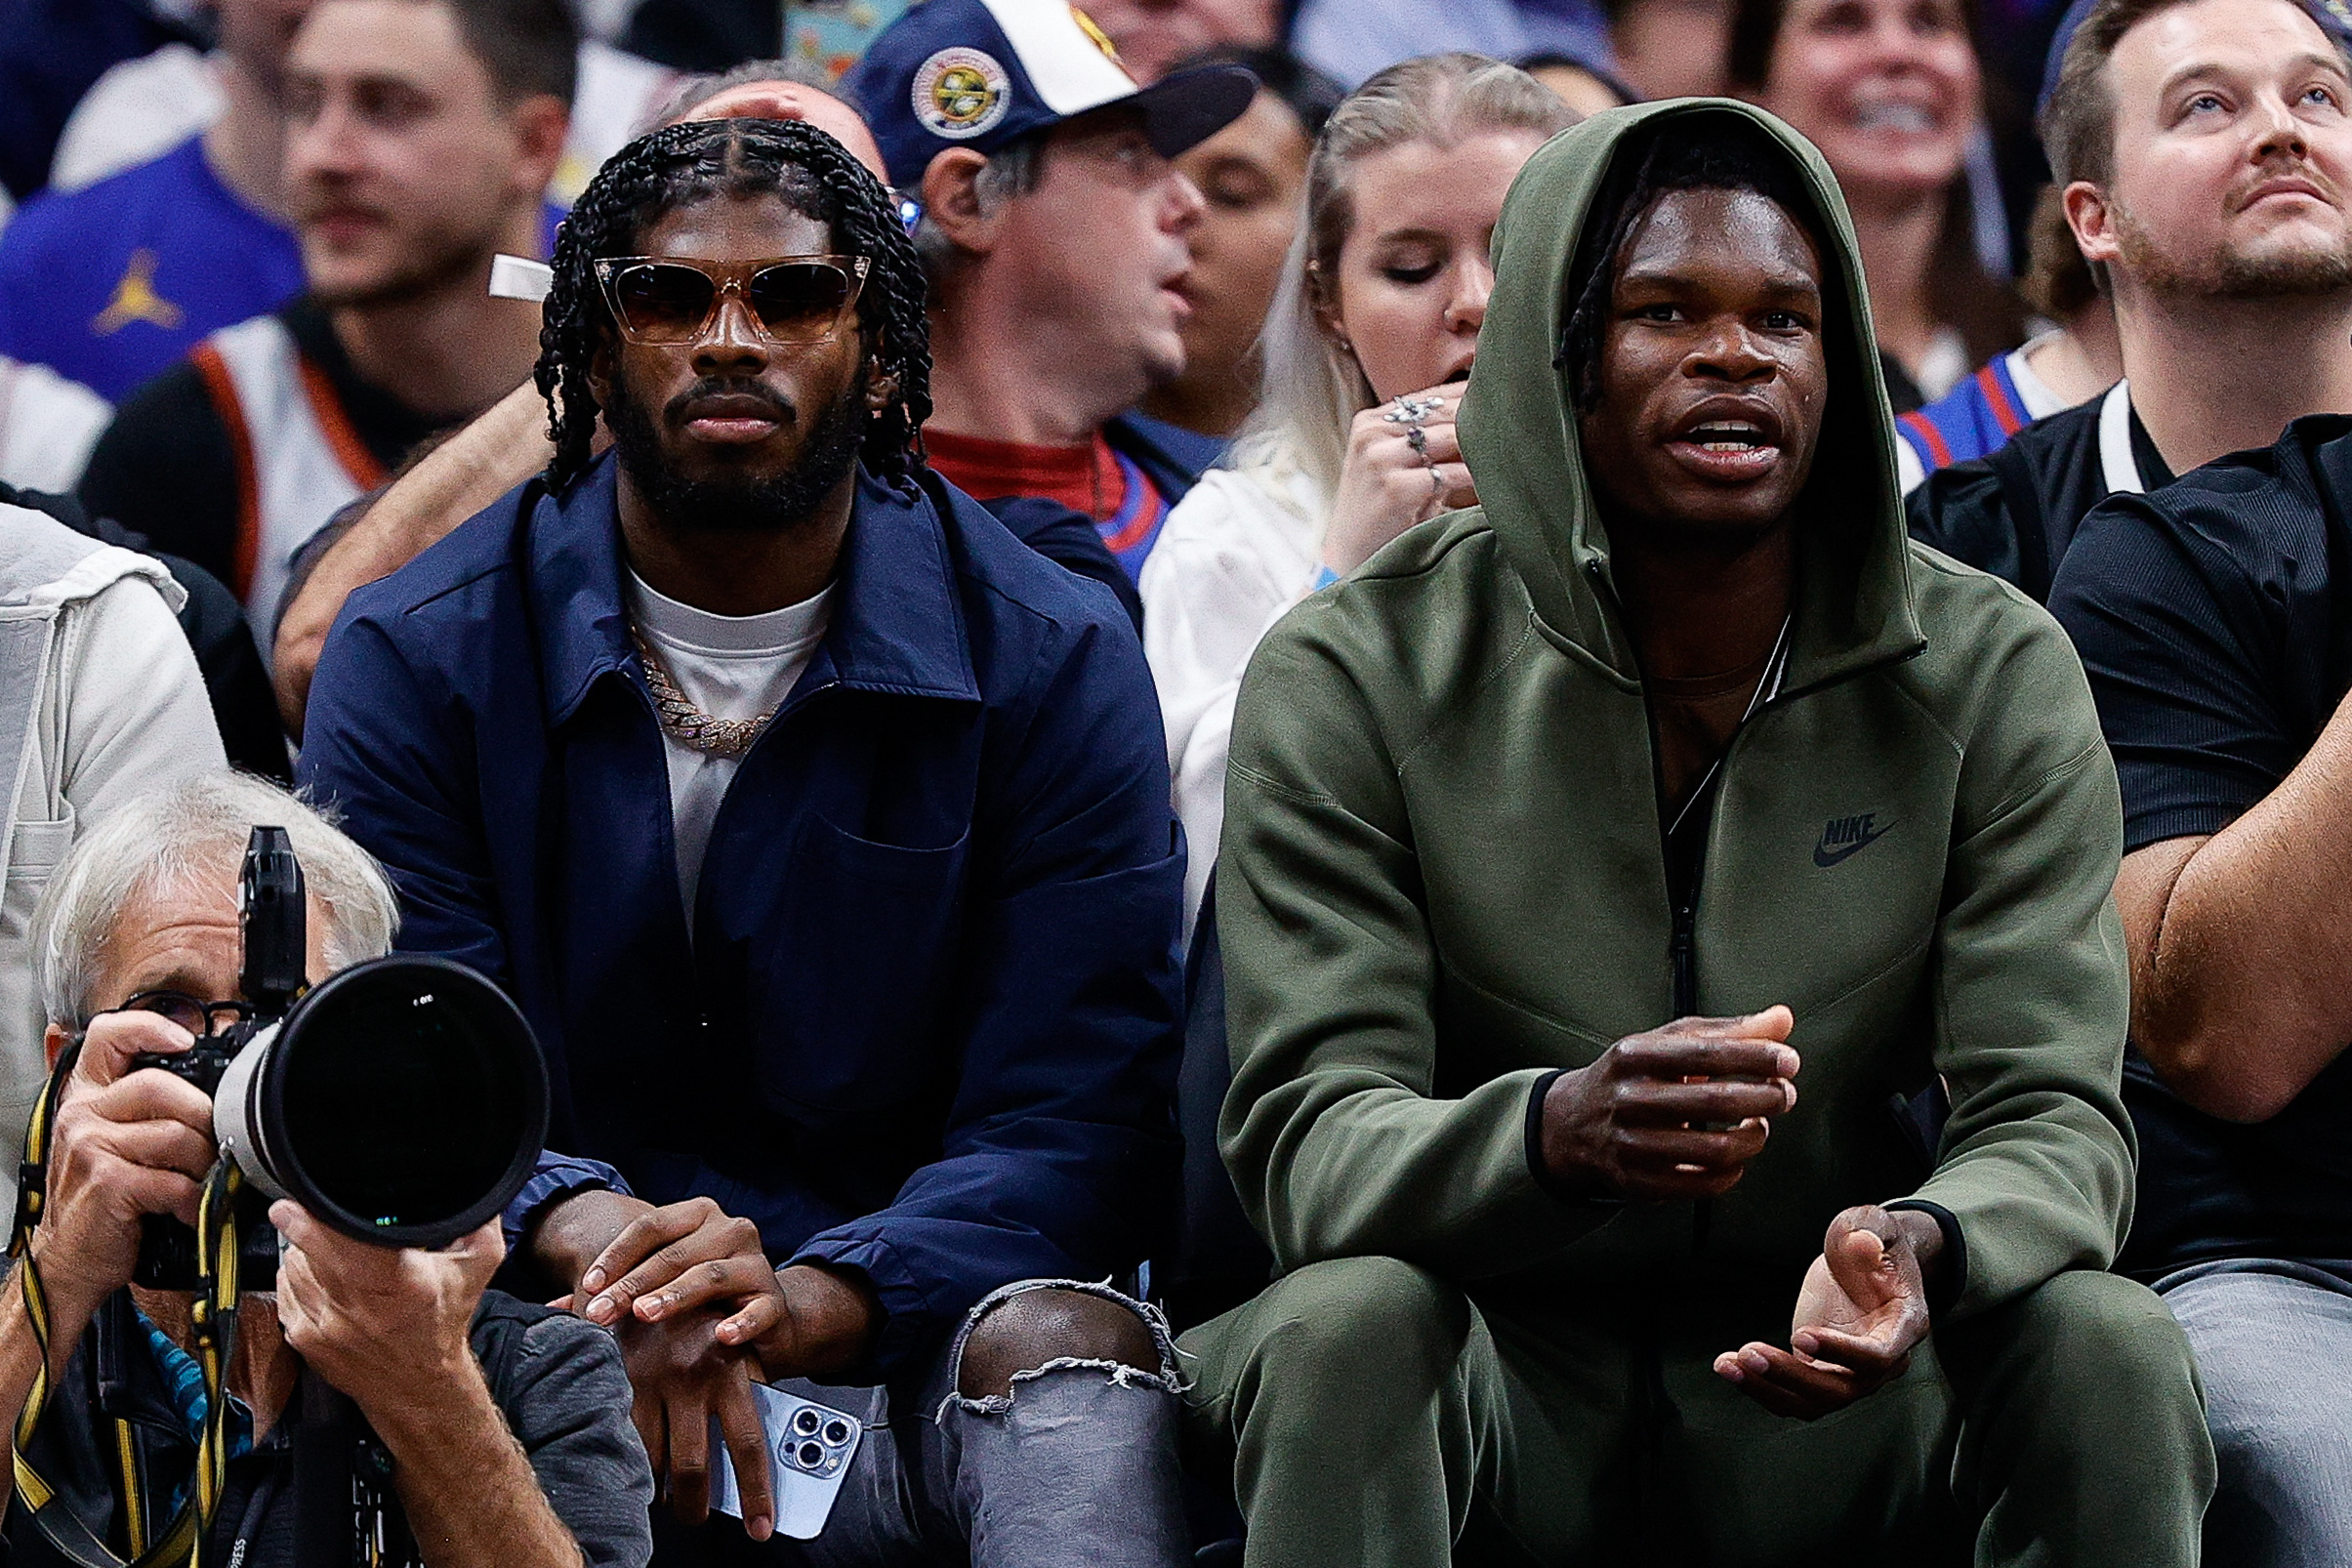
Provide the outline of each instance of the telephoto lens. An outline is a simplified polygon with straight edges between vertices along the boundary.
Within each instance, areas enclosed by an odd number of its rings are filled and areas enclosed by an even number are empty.
[[[435,1248],[450,1244],[499,1214],[527,1180],[546,1136],[549,1088],[537,1043],[519,1011],[495,985],[466,966],[440,958],[395,955],[346,968],[302,997],[273,1030],[264,1032],[232,1059],[215,1096],[215,1131],[220,1149],[269,1196],[292,1198],[339,1231],[381,1246]]]

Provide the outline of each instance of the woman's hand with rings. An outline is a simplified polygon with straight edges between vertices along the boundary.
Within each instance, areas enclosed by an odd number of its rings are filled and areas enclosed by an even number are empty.
[[[1446,400],[1442,392],[1431,392],[1420,394],[1401,394],[1392,400],[1382,416],[1384,423],[1419,429],[1432,414],[1443,410]]]
[[[1346,455],[1326,529],[1321,559],[1337,573],[1350,572],[1408,527],[1449,509],[1476,504],[1476,494],[1460,451],[1455,425],[1461,386],[1449,384],[1398,397],[1358,414],[1352,422]]]

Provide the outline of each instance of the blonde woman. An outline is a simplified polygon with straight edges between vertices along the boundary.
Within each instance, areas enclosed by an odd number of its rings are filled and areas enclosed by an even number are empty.
[[[1188,910],[1195,913],[1217,848],[1230,718],[1243,671],[1259,638],[1294,602],[1357,566],[1412,524],[1477,501],[1455,439],[1455,418],[1492,286],[1488,242],[1513,176],[1539,145],[1577,118],[1549,90],[1517,68],[1478,55],[1447,54],[1404,62],[1375,76],[1331,114],[1309,162],[1305,207],[1265,329],[1263,398],[1235,444],[1229,468],[1209,473],[1174,511],[1141,576],[1146,649],[1163,703],[1177,809],[1189,839]]]

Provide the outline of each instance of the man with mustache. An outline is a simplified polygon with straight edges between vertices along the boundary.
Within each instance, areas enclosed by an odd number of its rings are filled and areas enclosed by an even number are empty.
[[[1185,1558],[1174,1465],[1176,1372],[1168,1337],[1149,1311],[1101,1284],[1145,1257],[1171,1186],[1181,863],[1163,746],[1142,651],[1110,597],[1043,558],[920,464],[928,364],[920,265],[885,188],[828,135],[802,122],[742,119],[677,124],[633,144],[601,170],[563,228],[538,375],[555,417],[550,470],[349,602],[319,665],[307,722],[302,776],[390,867],[410,910],[403,945],[463,959],[505,982],[534,1023],[558,1089],[551,1145],[618,1168],[634,1196],[579,1166],[551,1166],[516,1208],[546,1289],[621,1335],[642,1432],[681,1521],[702,1521],[720,1421],[753,1539],[777,1525],[752,1381],[787,1385],[864,1429],[817,1547],[778,1561],[1174,1564]],[[592,455],[599,414],[616,450]]]
[[[2352,410],[2352,116],[2343,37],[2294,0],[2102,0],[2074,32],[2042,123],[2075,237],[2113,301],[2125,379],[2104,395],[2028,426],[1993,456],[1934,473],[1910,498],[1914,536],[2043,598],[2084,516],[2108,493],[2153,491],[2224,453],[2269,445],[2290,421],[2307,413]]]
[[[287,57],[285,180],[309,292],[301,303],[216,333],[127,401],[93,454],[80,492],[93,515],[112,517],[227,581],[241,598],[266,655],[291,554],[341,507],[378,485],[426,435],[482,411],[527,374],[537,350],[538,313],[528,305],[483,295],[491,258],[501,251],[540,256],[550,223],[542,194],[561,153],[576,72],[577,36],[562,0],[322,0],[304,21]]]
[[[348,509],[299,552],[278,616],[271,673],[285,728],[300,743],[309,686],[326,639],[350,591],[396,570],[472,516],[543,469],[551,457],[544,398],[526,377],[494,406],[426,454],[364,504]],[[688,103],[670,121],[735,117],[805,120],[840,141],[878,179],[887,178],[879,149],[856,111],[832,92],[798,81],[793,66],[782,61],[749,62],[722,74],[681,84],[678,95]]]
[[[2341,908],[2351,863],[2351,647],[2344,572],[2352,555],[2352,417],[2311,411],[2263,447],[2224,456],[2148,495],[2113,495],[2090,512],[2057,568],[2048,602],[2081,652],[2122,781],[2125,849],[2115,890],[2132,969],[2132,1043],[2123,1086],[2141,1147],[2137,1218],[2118,1266],[2153,1285],[2185,1331],[2201,1365],[2220,1481],[2204,1529],[2208,1562],[2219,1568],[2291,1568],[2352,1561],[2352,939]],[[2222,70],[2182,81],[2183,115],[2125,138],[2119,109],[2118,166],[2148,165],[2190,180],[2208,142],[2226,147],[2248,116],[2292,128],[2310,154],[2242,167],[2223,209],[2237,238],[2220,274],[2240,286],[2277,289],[2267,309],[2308,331],[2267,350],[2241,336],[2246,365],[2216,376],[2210,397],[2251,396],[2263,378],[2311,394],[2306,351],[2338,374],[2305,408],[2352,410],[2341,389],[2351,266],[2344,200],[2352,171],[2352,101],[2341,64],[2286,7],[2269,7],[2275,33],[2304,40],[2300,70],[2256,95]],[[2252,307],[2217,308],[2207,329],[2218,339],[2246,330]],[[2125,226],[2119,254],[2149,271],[2151,240]],[[2250,35],[2212,52],[2217,64],[2243,59],[2258,42]],[[2136,31],[2115,53],[2121,81]],[[2218,9],[2208,0],[2157,21]]]

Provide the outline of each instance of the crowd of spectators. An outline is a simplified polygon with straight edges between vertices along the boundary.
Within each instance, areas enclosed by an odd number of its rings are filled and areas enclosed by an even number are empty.
[[[2334,906],[2352,872],[2352,16],[2333,0],[0,0],[0,1109],[17,1217],[0,1306],[1,1562],[293,1564],[312,1549],[329,1397],[357,1413],[354,1562],[551,1565],[1784,1563],[1856,1548],[1949,1561],[2298,1568],[2352,1559],[2352,930]],[[309,875],[309,983],[395,949],[466,964],[512,998],[548,1068],[546,1143],[505,1214],[443,1249],[374,1246],[272,1189],[277,1275],[236,1309],[146,1282],[142,1237],[209,1217],[225,1144],[203,1089],[152,1066],[252,1012],[238,853],[256,828],[284,827]],[[770,1423],[790,1408],[844,1424],[820,1462]]]

